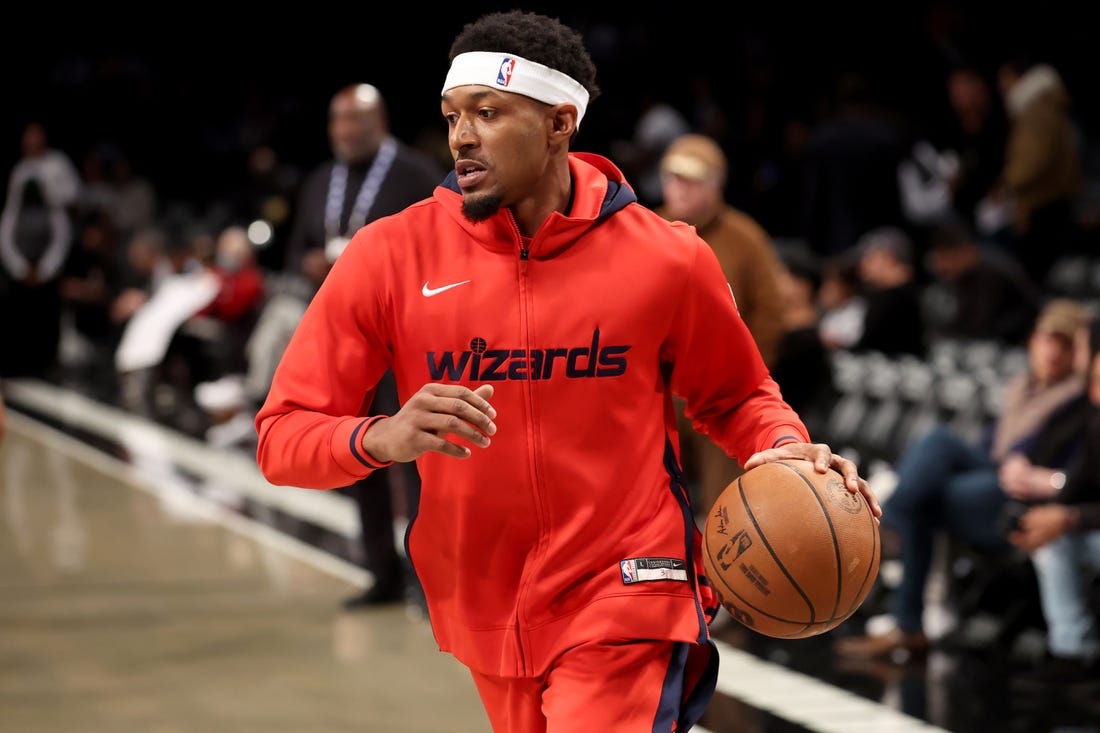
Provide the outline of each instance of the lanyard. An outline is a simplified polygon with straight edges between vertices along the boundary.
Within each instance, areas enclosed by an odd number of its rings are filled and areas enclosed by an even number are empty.
[[[343,161],[334,164],[330,177],[325,210],[325,230],[327,240],[353,234],[364,225],[383,181],[391,166],[396,155],[397,147],[396,140],[391,136],[387,136],[380,145],[357,195],[345,230],[341,230],[340,221],[347,187],[348,167]]]

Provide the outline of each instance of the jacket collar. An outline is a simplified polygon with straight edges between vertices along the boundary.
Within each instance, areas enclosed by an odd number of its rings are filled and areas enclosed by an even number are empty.
[[[531,259],[547,258],[566,248],[599,222],[638,200],[618,167],[605,157],[589,153],[569,153],[569,164],[574,190],[572,209],[568,214],[552,212],[533,237],[530,253]],[[461,208],[462,199],[455,172],[451,171],[434,193],[434,197],[468,235],[485,246],[493,249],[514,250],[520,244],[520,236],[511,211],[505,208],[489,219],[481,222],[471,222],[462,215]]]

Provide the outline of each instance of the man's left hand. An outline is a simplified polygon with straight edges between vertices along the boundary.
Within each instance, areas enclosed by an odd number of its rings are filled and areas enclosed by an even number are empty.
[[[852,461],[834,453],[826,443],[787,443],[777,447],[755,453],[746,461],[743,467],[746,471],[769,462],[777,462],[785,459],[806,460],[811,462],[819,473],[825,473],[831,468],[841,474],[849,491],[862,493],[876,519],[882,515],[882,510],[867,481],[859,476],[857,466]]]

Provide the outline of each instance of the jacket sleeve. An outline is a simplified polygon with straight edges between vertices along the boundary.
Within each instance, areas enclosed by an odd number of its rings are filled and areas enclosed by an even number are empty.
[[[381,265],[367,260],[368,251],[376,248],[363,246],[369,227],[362,229],[338,260],[307,308],[277,367],[265,402],[255,418],[258,435],[257,461],[264,476],[275,484],[321,489],[344,487],[387,465],[364,453],[360,439],[372,420],[366,413],[378,383],[390,363],[388,329],[389,320],[379,276]]]
[[[672,364],[671,381],[673,393],[685,399],[685,414],[697,431],[707,435],[730,455],[743,463],[753,453],[788,442],[810,442],[809,435],[801,419],[783,399],[778,386],[771,377],[752,336],[738,313],[733,296],[714,253],[700,240],[692,267],[672,322],[664,356]]]

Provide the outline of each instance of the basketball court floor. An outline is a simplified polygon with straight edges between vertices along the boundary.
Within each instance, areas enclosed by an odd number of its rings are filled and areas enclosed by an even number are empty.
[[[260,476],[250,455],[210,449],[204,443],[60,387],[33,380],[8,380],[9,430],[0,450],[0,731],[7,733],[210,733],[252,731],[299,733],[491,733],[466,670],[436,648],[428,621],[397,606],[347,613],[340,602],[370,581],[353,560],[357,522],[354,506],[342,494],[271,486]],[[1100,700],[1021,705],[1008,694],[1006,670],[995,654],[946,655],[934,651],[922,664],[844,667],[830,655],[827,636],[797,641],[766,640],[733,623],[715,632],[723,657],[717,694],[698,732],[703,733],[911,733],[1013,731],[1024,733],[1100,733]]]

